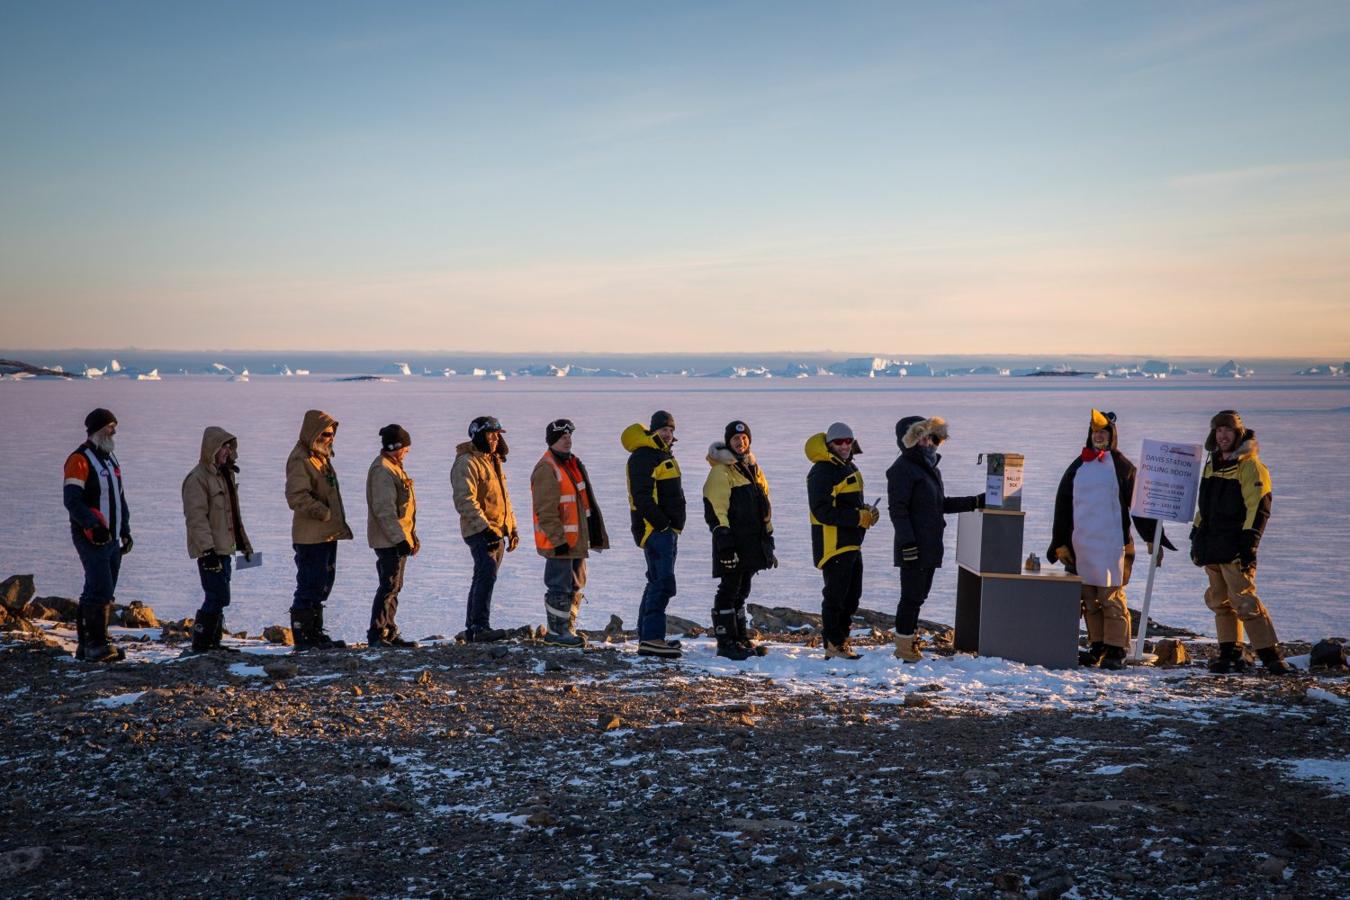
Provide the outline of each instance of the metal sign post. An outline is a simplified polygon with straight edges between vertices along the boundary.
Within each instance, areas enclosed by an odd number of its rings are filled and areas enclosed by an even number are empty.
[[[1193,518],[1204,457],[1202,445],[1144,440],[1131,507],[1132,515],[1155,520],[1156,525],[1150,547],[1150,561],[1140,622],[1131,659],[1137,661],[1142,658],[1164,521],[1189,522]]]

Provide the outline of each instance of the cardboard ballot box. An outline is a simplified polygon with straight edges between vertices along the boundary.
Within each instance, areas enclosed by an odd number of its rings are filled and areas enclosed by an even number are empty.
[[[986,453],[986,507],[990,508],[1017,511],[1021,509],[1024,462],[1024,455],[1015,453]]]

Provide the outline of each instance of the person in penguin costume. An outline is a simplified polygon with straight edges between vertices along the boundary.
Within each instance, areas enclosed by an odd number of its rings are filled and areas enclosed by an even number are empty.
[[[1135,554],[1130,511],[1136,475],[1136,466],[1119,450],[1116,414],[1093,409],[1085,447],[1064,472],[1057,490],[1048,560],[1061,562],[1067,571],[1082,578],[1081,605],[1090,647],[1080,654],[1080,664],[1111,670],[1124,669],[1132,625],[1125,594]],[[1150,547],[1158,521],[1133,516],[1134,527]],[[1160,547],[1175,550],[1164,533]]]

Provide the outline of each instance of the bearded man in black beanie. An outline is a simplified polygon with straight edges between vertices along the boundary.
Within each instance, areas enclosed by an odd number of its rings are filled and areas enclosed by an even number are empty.
[[[114,451],[118,420],[111,411],[98,407],[85,418],[86,440],[68,456],[64,466],[63,502],[70,519],[72,539],[84,570],[84,585],[79,599],[76,658],[92,662],[107,662],[123,659],[126,654],[112,644],[108,635],[122,557],[131,551],[133,545],[120,465]]]

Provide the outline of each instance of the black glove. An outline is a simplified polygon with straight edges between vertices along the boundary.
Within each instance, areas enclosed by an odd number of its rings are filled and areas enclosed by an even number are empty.
[[[779,561],[776,555],[771,554],[769,558],[769,568],[773,568],[775,569],[779,567]]]
[[[555,557],[566,557],[570,551],[570,547],[564,543],[553,548],[552,552]]]
[[[412,555],[412,546],[407,540],[403,540],[396,544],[394,548],[399,557],[406,557]]]
[[[1201,567],[1205,566],[1201,543],[1201,533],[1199,528],[1193,527],[1189,535],[1190,545],[1190,558],[1194,565]]]
[[[92,544],[96,546],[104,546],[108,544],[111,539],[111,534],[107,527],[101,524],[96,524],[93,528],[86,532],[87,537]]]
[[[212,550],[199,558],[199,564],[203,571],[210,573],[220,573],[223,569],[223,557]]]
[[[1260,540],[1260,534],[1253,529],[1245,529],[1241,534],[1239,540],[1239,551],[1238,560],[1244,568],[1248,568],[1256,564],[1257,550]]]
[[[121,552],[123,556],[130,553],[134,545],[133,539],[130,533],[122,535],[121,544]]]
[[[485,532],[485,548],[490,552],[494,552],[501,547],[502,540],[502,536],[493,529],[489,527]]]
[[[506,550],[508,553],[513,552],[519,545],[519,536],[517,532],[512,531],[507,538],[507,543]]]
[[[987,504],[987,495],[983,493],[976,496],[976,509],[985,509]]]
[[[243,557],[246,562],[251,562],[253,557],[253,553],[252,549],[247,549],[242,552]]]
[[[913,568],[918,566],[919,558],[919,549],[915,543],[906,544],[901,547],[901,568]]]

